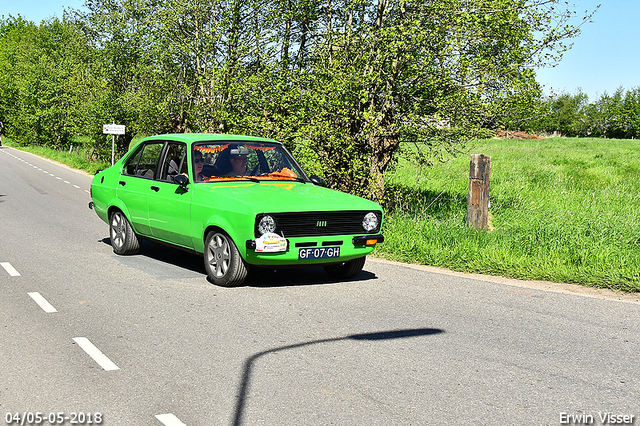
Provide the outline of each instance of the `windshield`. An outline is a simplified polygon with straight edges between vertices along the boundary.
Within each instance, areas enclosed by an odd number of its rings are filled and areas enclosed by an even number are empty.
[[[224,141],[216,142],[202,142],[194,145],[193,159],[196,182],[206,182],[245,179],[257,180],[296,180],[307,181],[308,179],[306,175],[284,147],[278,144],[265,142],[252,142],[240,141],[236,142]]]

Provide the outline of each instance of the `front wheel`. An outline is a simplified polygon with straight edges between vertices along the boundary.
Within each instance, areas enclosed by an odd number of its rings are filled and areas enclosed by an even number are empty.
[[[138,254],[140,247],[140,240],[134,231],[125,215],[120,211],[114,211],[110,216],[109,224],[110,226],[110,241],[115,253],[121,255],[129,255]]]
[[[205,243],[205,249],[204,258],[205,266],[209,279],[216,285],[227,287],[239,286],[243,283],[247,276],[247,266],[240,255],[238,250],[231,238],[225,234],[220,232],[213,231],[208,233]]]
[[[331,265],[324,266],[325,271],[331,276],[338,279],[346,279],[354,277],[359,274],[362,270],[364,266],[366,259],[366,255],[365,257],[359,258],[339,264]]]

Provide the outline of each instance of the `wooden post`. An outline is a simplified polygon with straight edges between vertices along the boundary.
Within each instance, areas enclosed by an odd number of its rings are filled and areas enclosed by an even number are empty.
[[[469,180],[469,190],[467,214],[467,226],[471,226],[475,229],[485,229],[488,225],[488,216],[490,183],[491,157],[483,155],[473,154],[471,158]]]

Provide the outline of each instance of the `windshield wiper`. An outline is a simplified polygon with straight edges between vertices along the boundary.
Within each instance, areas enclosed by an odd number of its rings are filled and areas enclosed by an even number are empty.
[[[262,182],[260,180],[254,177],[243,176],[239,176],[238,179],[242,179],[247,180],[258,183]]]

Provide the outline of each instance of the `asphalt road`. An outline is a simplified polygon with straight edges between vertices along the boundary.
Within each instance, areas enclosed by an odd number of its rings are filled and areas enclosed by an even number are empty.
[[[640,330],[640,304],[535,289],[467,276],[458,276],[369,259],[362,273],[350,282],[332,282],[320,268],[267,272],[251,277],[243,288],[225,289],[209,284],[200,257],[147,243],[138,256],[116,256],[109,245],[108,228],[88,207],[90,176],[4,146],[0,152],[0,424],[34,424],[40,411],[46,424],[68,416],[60,424],[88,424],[98,418],[105,425],[450,425],[454,424],[501,425],[620,424],[640,416],[640,370],[637,365]]]

